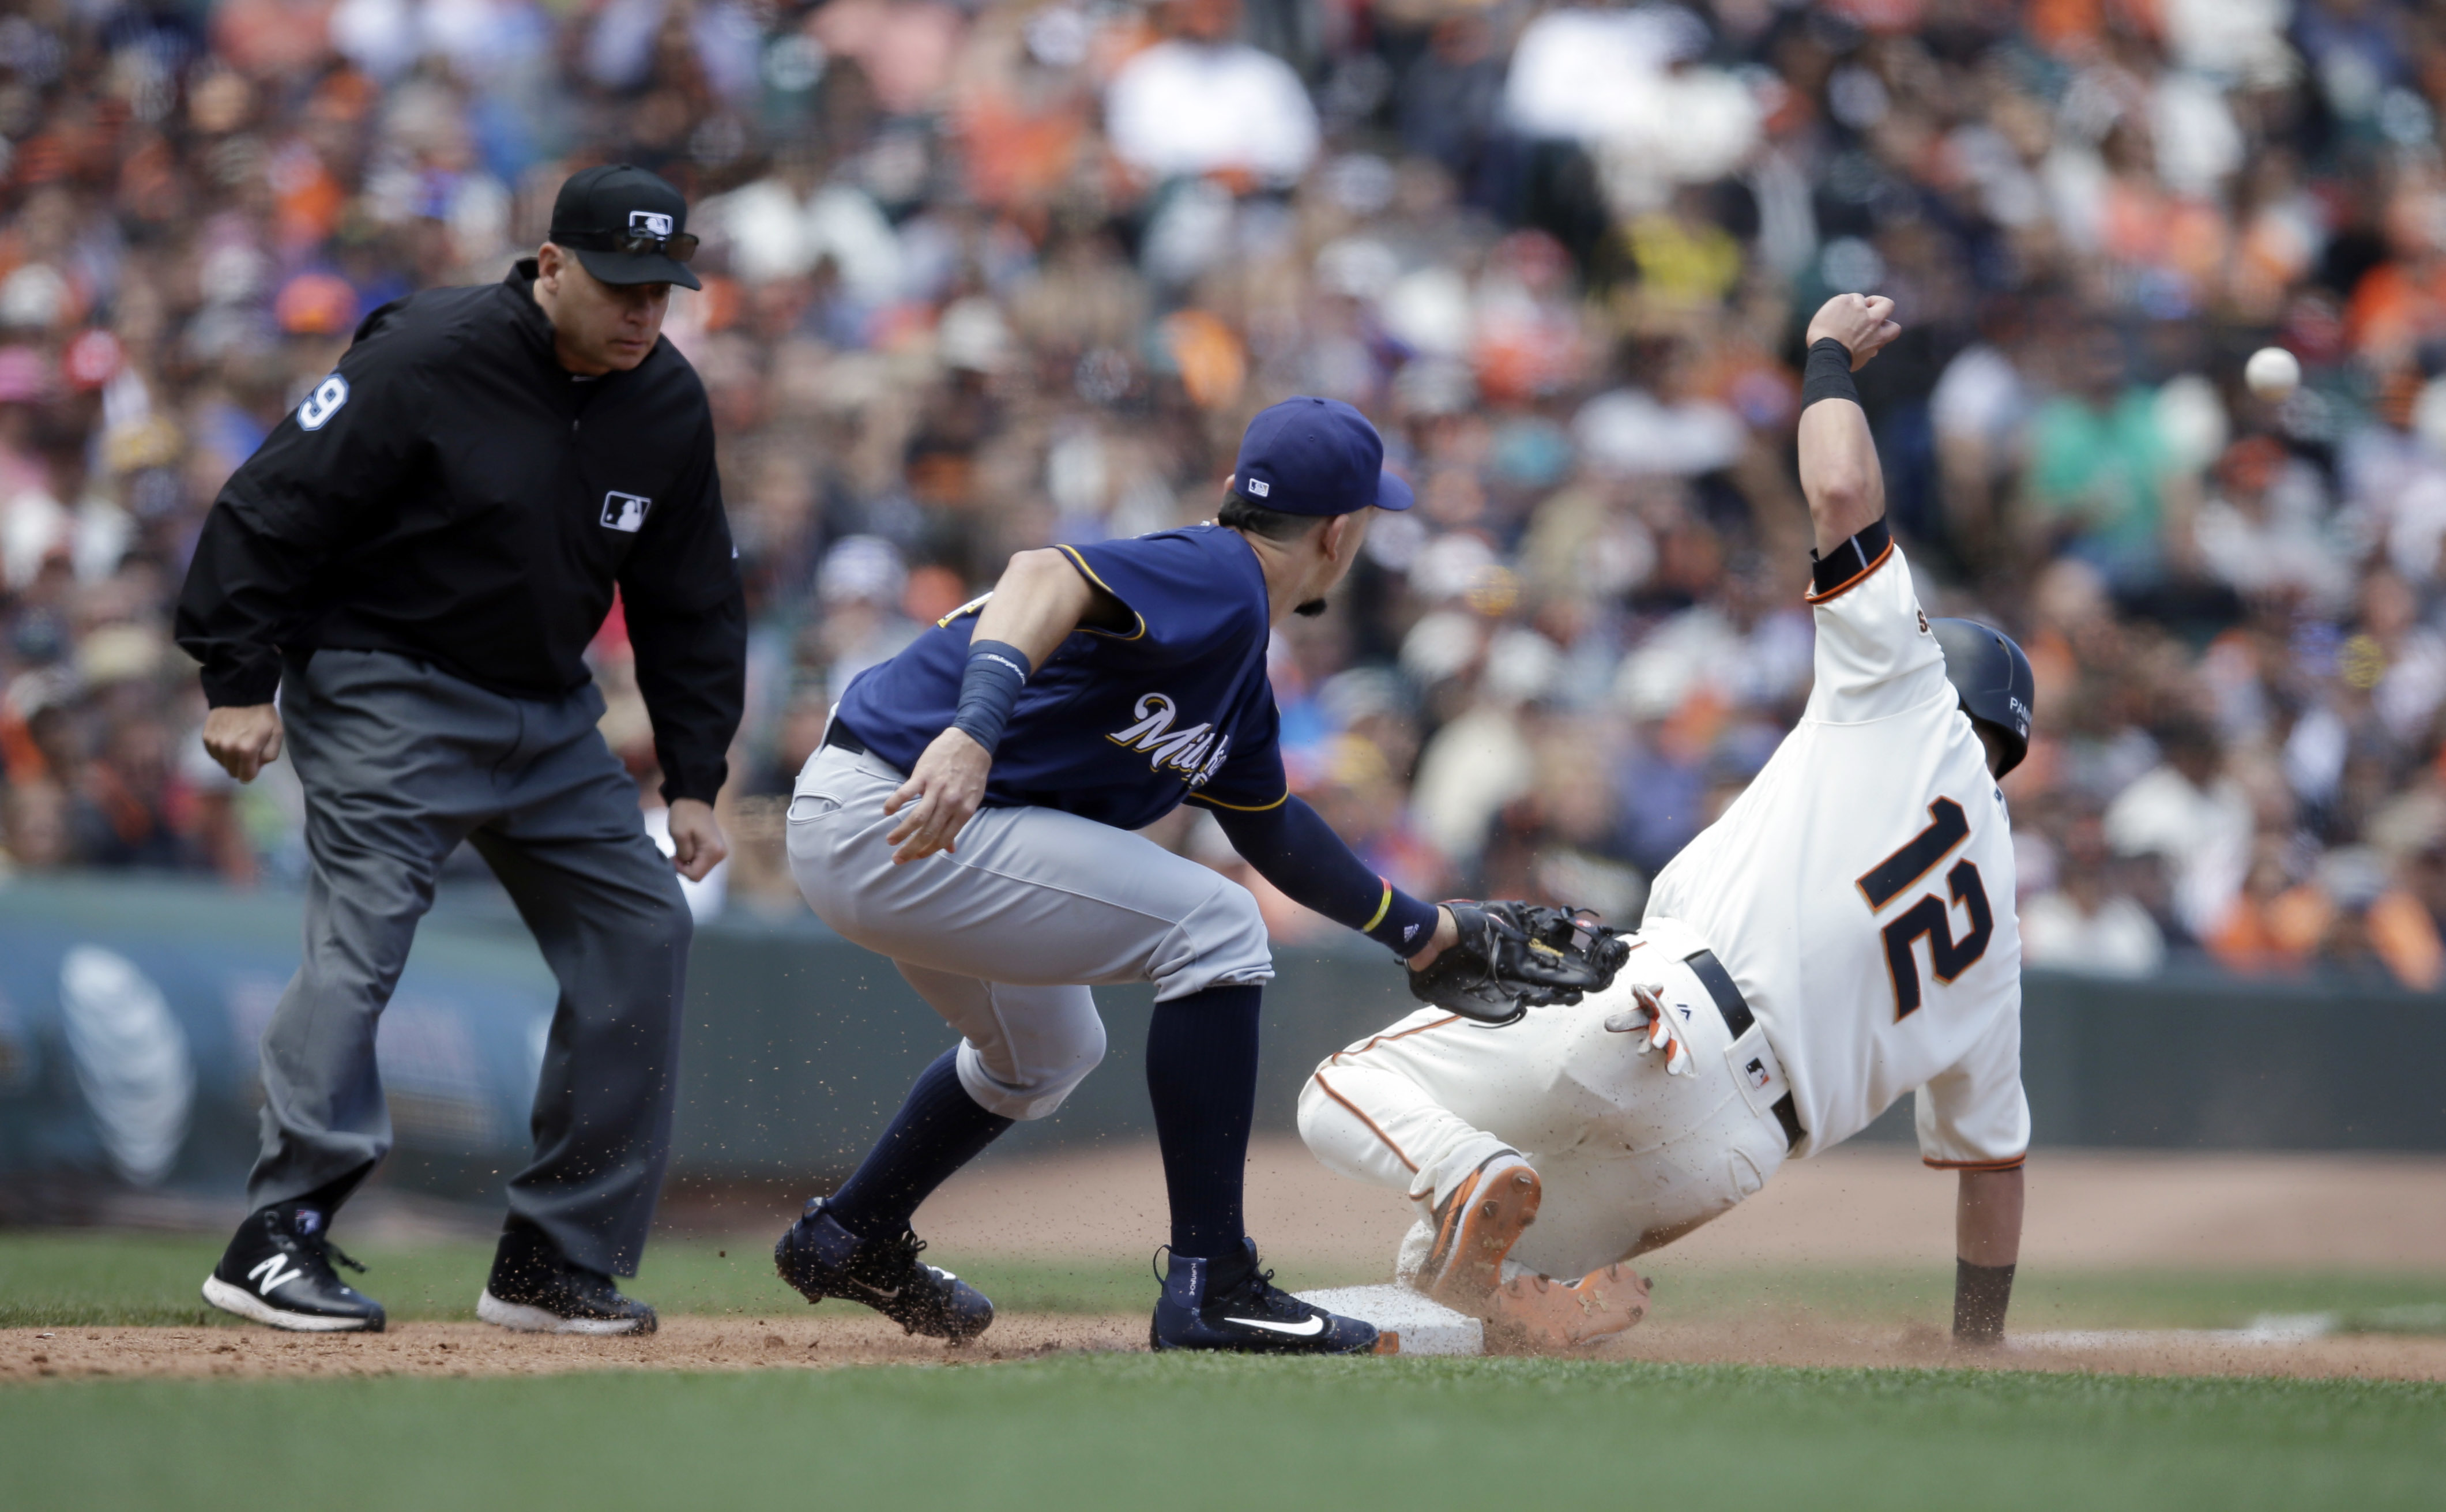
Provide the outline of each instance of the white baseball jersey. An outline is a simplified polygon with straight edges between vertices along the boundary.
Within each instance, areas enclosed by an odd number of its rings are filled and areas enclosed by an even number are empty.
[[[1743,794],[1663,870],[1651,889],[1647,917],[1684,924],[1707,943],[1741,991],[1781,1061],[1806,1137],[1793,1152],[1805,1158],[1857,1133],[1905,1093],[1917,1090],[1917,1130],[1924,1160],[1938,1167],[2000,1168],[2020,1162],[2028,1143],[2028,1114],[2020,1076],[2021,948],[2007,811],[1914,593],[1903,552],[1891,547],[1852,579],[1813,598],[1816,633],[1814,689],[1803,718]]]

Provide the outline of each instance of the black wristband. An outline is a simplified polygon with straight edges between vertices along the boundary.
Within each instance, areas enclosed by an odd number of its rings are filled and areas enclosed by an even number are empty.
[[[1958,1257],[1952,1330],[1955,1342],[1989,1346],[2003,1341],[2004,1326],[2017,1266],[2010,1264],[1999,1267],[1981,1266]]]
[[[1838,398],[1859,403],[1859,396],[1852,372],[1852,353],[1846,346],[1834,337],[1821,338],[1810,347],[1806,355],[1801,394],[1801,409],[1821,399]]]
[[[1812,551],[1813,600],[1834,595],[1882,561],[1891,546],[1891,530],[1883,518],[1874,521],[1822,557]]]
[[[990,754],[996,749],[1019,695],[1033,669],[1025,654],[1013,646],[994,640],[972,640],[962,682],[958,706],[951,727],[967,733]]]

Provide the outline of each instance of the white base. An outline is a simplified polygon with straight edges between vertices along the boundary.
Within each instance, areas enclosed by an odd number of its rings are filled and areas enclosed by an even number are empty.
[[[325,1332],[367,1331],[372,1320],[293,1313],[272,1306],[253,1293],[221,1280],[217,1276],[208,1276],[200,1290],[203,1299],[216,1308],[266,1325],[289,1331]]]
[[[2152,1347],[2179,1343],[2218,1346],[2278,1347],[2297,1345],[2336,1334],[2339,1321],[2336,1314],[2262,1314],[2245,1328],[2211,1330],[2183,1329],[2048,1331],[2008,1334],[2011,1344],[2030,1349],[2076,1351]]]
[[[536,1307],[500,1301],[487,1288],[480,1294],[477,1311],[480,1321],[518,1332],[605,1336],[624,1334],[639,1331],[642,1319],[599,1319],[567,1318]]]
[[[1400,1353],[1409,1355],[1476,1356],[1485,1353],[1482,1321],[1441,1305],[1411,1288],[1394,1284],[1308,1291],[1296,1294],[1301,1300],[1339,1314],[1355,1317],[1400,1336]]]

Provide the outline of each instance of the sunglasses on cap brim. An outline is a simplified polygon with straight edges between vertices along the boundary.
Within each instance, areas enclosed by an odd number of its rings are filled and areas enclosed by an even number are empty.
[[[591,250],[627,255],[662,255],[683,265],[689,263],[700,244],[700,238],[690,234],[680,234],[665,236],[621,232],[606,234],[573,234],[550,238],[558,244],[581,250]]]

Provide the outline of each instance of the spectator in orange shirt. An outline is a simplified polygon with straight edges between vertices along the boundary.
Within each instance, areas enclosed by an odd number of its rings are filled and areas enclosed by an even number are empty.
[[[2368,975],[2383,974],[2407,989],[2429,992],[2446,980],[2446,950],[2435,921],[2419,898],[2390,878],[2385,861],[2368,847],[2350,846],[2328,853],[2315,877],[2286,888],[2282,840],[2263,835],[2247,882],[2209,942],[2211,953],[2229,969],[2244,973],[2300,970],[2314,961],[2324,968]]]

